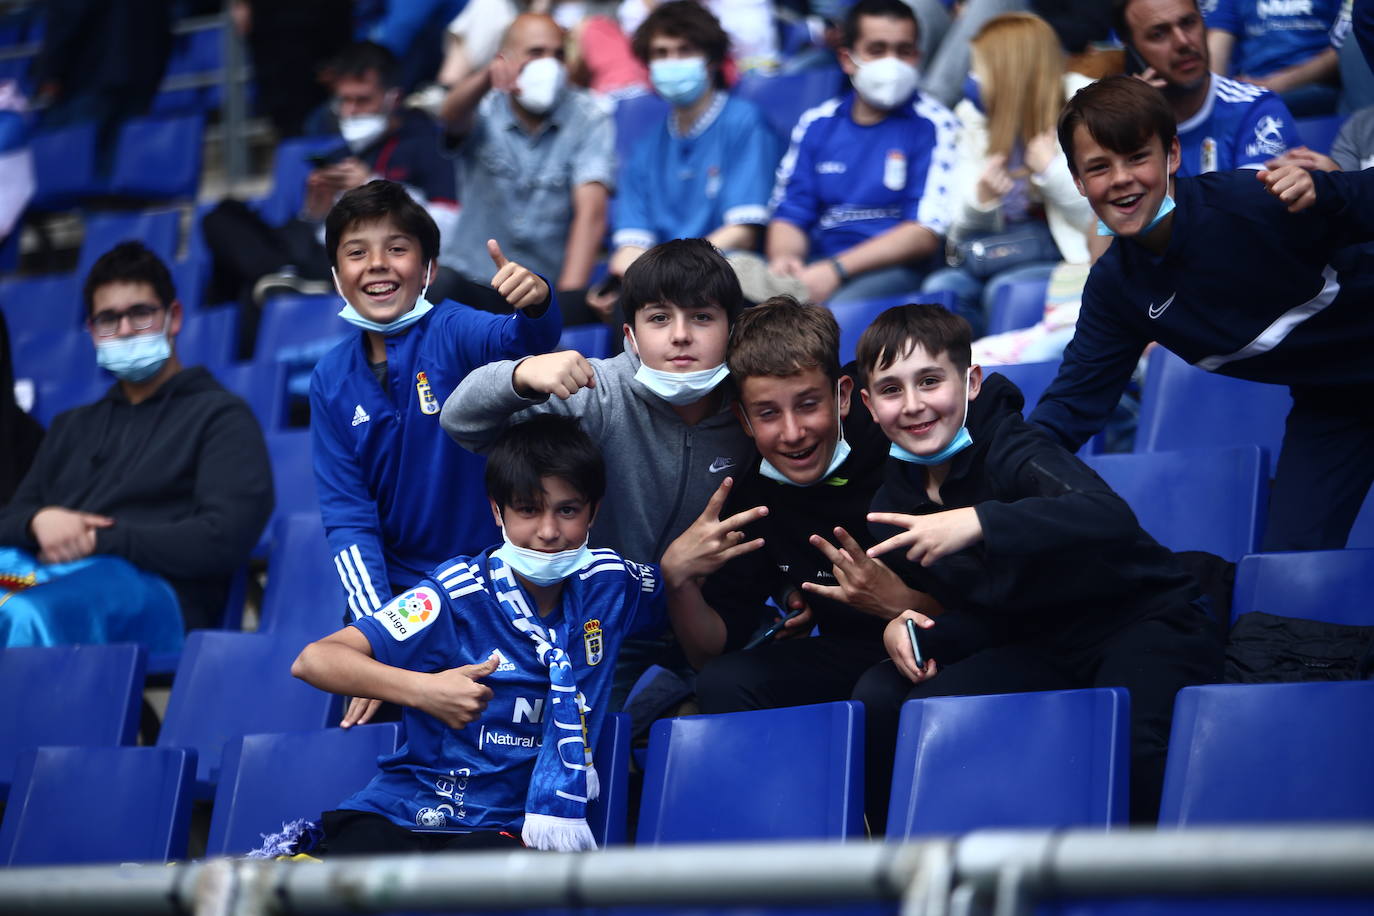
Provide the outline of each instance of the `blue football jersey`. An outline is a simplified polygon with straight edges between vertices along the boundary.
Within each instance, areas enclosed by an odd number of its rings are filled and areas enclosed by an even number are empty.
[[[1266,161],[1299,144],[1292,116],[1278,95],[1264,88],[1212,74],[1211,89],[1200,111],[1177,126],[1182,155],[1178,175],[1189,176],[1241,168],[1261,169]]]

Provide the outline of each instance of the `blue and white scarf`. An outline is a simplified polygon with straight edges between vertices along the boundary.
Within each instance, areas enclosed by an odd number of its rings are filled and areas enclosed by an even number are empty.
[[[538,660],[549,669],[550,687],[545,708],[552,711],[543,719],[544,734],[527,793],[522,838],[527,846],[543,850],[578,851],[597,848],[586,818],[586,807],[599,793],[599,782],[592,758],[586,723],[587,705],[575,682],[572,662],[560,645],[556,629],[542,625],[537,613],[531,608],[510,567],[498,556],[490,556],[489,573],[497,601],[515,628],[534,641]]]

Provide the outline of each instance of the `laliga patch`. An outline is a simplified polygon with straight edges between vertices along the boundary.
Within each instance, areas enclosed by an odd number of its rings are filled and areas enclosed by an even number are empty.
[[[588,666],[595,666],[602,660],[604,652],[604,645],[600,619],[591,619],[584,624],[584,647]]]
[[[425,372],[421,371],[416,375],[417,381],[416,386],[420,409],[423,414],[430,415],[439,413],[441,408],[433,393]]]
[[[396,641],[404,641],[431,624],[437,616],[440,606],[440,599],[437,593],[428,587],[420,586],[404,593],[394,599],[375,614],[375,618],[379,620]]]

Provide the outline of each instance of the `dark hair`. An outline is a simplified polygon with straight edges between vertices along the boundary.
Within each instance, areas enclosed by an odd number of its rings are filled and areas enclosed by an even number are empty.
[[[1127,11],[1133,0],[1112,0],[1112,26],[1119,40],[1125,44],[1134,45],[1133,37],[1126,16]],[[1201,12],[1198,0],[1193,0],[1195,9]]]
[[[920,26],[911,6],[901,0],[862,0],[848,9],[843,26],[842,47],[852,49],[859,37],[860,17],[866,16],[890,18],[909,21],[913,24],[916,32],[916,40],[920,40]]]
[[[485,479],[488,496],[502,509],[517,503],[543,506],[542,477],[556,477],[566,482],[594,507],[605,494],[606,475],[603,457],[598,447],[581,428],[576,417],[542,413],[506,429],[495,441],[488,452]]]
[[[732,330],[727,362],[737,384],[746,378],[763,376],[786,377],[811,369],[820,369],[834,382],[840,377],[838,324],[832,313],[824,307],[801,303],[791,296],[777,296],[741,313]]]
[[[632,39],[632,50],[636,57],[647,66],[650,62],[650,43],[656,34],[684,39],[703,51],[708,65],[716,64],[715,79],[716,88],[726,88],[722,67],[730,49],[730,39],[714,15],[695,0],[672,0],[655,7],[636,30]]]
[[[440,245],[440,232],[432,217],[400,184],[383,179],[375,179],[342,195],[327,215],[325,222],[325,244],[332,267],[337,265],[337,248],[344,233],[356,225],[390,219],[400,231],[418,239],[426,263],[438,258]]]
[[[856,360],[861,386],[867,388],[871,376],[902,358],[918,344],[935,358],[945,352],[958,371],[966,371],[971,363],[971,327],[965,319],[938,305],[928,304],[908,304],[887,309],[878,316],[862,334],[856,348]]]
[[[368,40],[351,44],[343,48],[324,68],[331,82],[345,77],[359,79],[364,78],[371,72],[375,72],[384,90],[398,87],[398,61],[394,54],[384,46]]]
[[[1160,91],[1132,76],[1117,75],[1103,78],[1079,90],[1066,104],[1060,115],[1057,129],[1060,146],[1065,152],[1071,173],[1078,176],[1074,147],[1074,135],[1078,126],[1082,125],[1099,145],[1119,154],[1129,154],[1146,145],[1152,137],[1159,137],[1167,153],[1177,133],[1176,119],[1166,99]]]
[[[628,322],[633,326],[635,313],[647,305],[666,302],[687,309],[718,305],[726,312],[728,322],[732,325],[743,303],[743,297],[738,279],[731,265],[712,244],[703,238],[671,240],[655,246],[637,258],[625,272],[622,283],[621,302]]]
[[[92,314],[94,293],[100,288],[115,283],[145,283],[152,287],[161,305],[167,308],[176,298],[175,288],[168,269],[162,260],[139,241],[125,241],[116,245],[98,258],[91,268],[84,282],[83,295],[87,317]]]

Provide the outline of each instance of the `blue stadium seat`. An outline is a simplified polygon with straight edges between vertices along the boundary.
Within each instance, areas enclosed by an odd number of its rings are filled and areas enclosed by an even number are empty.
[[[209,111],[219,107],[222,92],[218,83],[203,86],[185,85],[187,79],[218,77],[223,66],[224,34],[225,25],[216,26],[173,35],[173,43],[162,86],[154,99],[151,110],[154,114],[176,114],[190,112]],[[175,88],[178,81],[182,88]]]
[[[260,846],[264,836],[279,831],[287,823],[301,818],[318,822],[322,811],[336,809],[340,802],[365,786],[377,772],[377,757],[395,752],[399,739],[399,725],[393,722],[358,726],[349,729],[333,728],[295,732],[245,735],[228,741],[224,751],[221,777],[216,791],[207,847],[208,856],[240,856]]]
[[[1374,681],[1341,681],[1320,683],[1234,684],[1187,687],[1176,697],[1159,824],[1183,827],[1218,824],[1360,821],[1374,821],[1374,745],[1366,730],[1374,717]]]
[[[188,634],[158,739],[158,747],[189,747],[197,751],[196,797],[207,799],[218,780],[222,751],[227,740],[246,734],[321,729],[336,723],[341,712],[341,698],[320,691],[290,676],[290,666],[304,644],[267,634],[195,630]]]
[[[587,358],[608,358],[611,354],[611,327],[601,324],[583,324],[564,328],[556,350],[575,350]]]
[[[790,142],[793,131],[804,113],[831,98],[838,96],[847,89],[847,79],[838,67],[808,69],[795,73],[769,76],[756,71],[745,72],[735,89],[734,94],[754,103],[783,143]]]
[[[664,122],[672,106],[654,93],[647,93],[643,95],[619,99],[614,110],[615,139],[617,159],[622,165],[628,162],[636,145]]]
[[[230,308],[193,310],[184,306],[181,330],[176,339],[176,349],[178,357],[184,366],[203,366],[214,372],[232,363],[237,340],[238,310]]]
[[[992,373],[1000,374],[1015,384],[1022,393],[1025,401],[1023,415],[1028,415],[1057,375],[1060,365],[1058,361],[988,366],[984,367],[984,377]]]
[[[317,512],[281,515],[274,524],[268,562],[268,575],[262,603],[259,632],[286,634],[303,645],[306,641],[318,639],[340,628],[348,611],[347,602],[324,531],[320,516]]]
[[[1286,387],[1245,381],[1204,371],[1188,364],[1179,357],[1160,347],[1150,354],[1142,395],[1135,451],[1140,452],[1202,447],[1256,444],[1266,448],[1271,465],[1277,460],[1291,398]]]
[[[1346,543],[1346,548],[1374,548],[1374,489],[1366,496],[1354,522]]]
[[[1268,463],[1260,447],[1248,446],[1131,454],[1084,455],[1084,459],[1133,509],[1141,526],[1163,545],[1175,551],[1205,550],[1234,562],[1259,549],[1267,507]]]
[[[309,430],[294,431],[269,433],[266,437],[272,469],[276,497],[275,516],[301,513],[319,515],[318,500],[313,468]]]
[[[342,304],[336,295],[308,295],[290,294],[270,297],[263,306],[255,350],[255,359],[259,362],[276,360],[289,354],[282,352],[313,348],[325,350],[348,332],[349,327],[337,314]]]
[[[34,409],[30,412],[45,428],[50,426],[55,417],[69,409],[93,403],[102,397],[113,383],[113,378],[94,369],[94,353],[84,354],[91,364],[89,373],[79,362],[72,364],[69,378],[49,378],[37,380]],[[81,349],[73,345],[71,350],[76,351]]]
[[[1374,550],[1364,549],[1256,554],[1244,557],[1238,565],[1232,607],[1232,621],[1249,612],[1260,611],[1276,615],[1352,625],[1374,625],[1374,605],[1369,598],[1374,592]]]
[[[132,119],[121,127],[110,176],[110,193],[143,200],[174,200],[195,198],[200,182],[205,118],[201,113]]]
[[[174,262],[179,238],[180,212],[176,210],[100,213],[87,214],[85,218],[85,234],[79,256],[76,276],[84,280],[94,262],[118,243],[130,239],[140,241],[169,265]]]
[[[587,820],[599,847],[623,845],[627,842],[629,795],[629,765],[631,754],[631,722],[629,714],[618,712],[606,716],[600,737],[594,750],[594,759],[600,783],[600,795],[588,805]]]
[[[112,376],[105,375],[98,369],[93,341],[85,331],[50,331],[39,334],[16,335],[12,343],[13,368],[16,378],[32,378],[41,385],[54,382],[65,391],[89,392],[97,380],[103,380],[105,385],[114,380]]]
[[[280,226],[296,215],[304,203],[306,178],[313,169],[307,157],[316,154],[328,155],[344,149],[345,145],[340,136],[291,138],[279,144],[276,151],[272,190],[259,207],[259,213],[269,225]]]
[[[180,261],[169,265],[177,298],[188,312],[198,312],[204,304],[203,300],[211,266],[209,259],[203,261],[192,256]]]
[[[914,291],[910,293],[851,303],[828,303],[827,307],[834,315],[840,328],[840,361],[843,366],[854,359],[857,343],[863,332],[876,317],[888,308],[913,303],[929,303],[941,305],[947,309],[954,309],[955,297],[952,291],[928,293]]]
[[[287,365],[275,362],[258,363],[237,363],[216,368],[213,373],[222,385],[248,402],[264,432],[269,434],[280,430],[284,424]]]
[[[1045,300],[1048,282],[1041,280],[1027,280],[1002,284],[989,307],[986,333],[992,335],[1033,326],[1043,318],[1045,310]]]
[[[900,841],[917,834],[956,834],[983,828],[1003,828],[1111,826],[1126,821],[1129,756],[1129,693],[1121,687],[946,698],[907,701],[902,707],[887,831],[889,841]]]
[[[136,644],[6,648],[0,651],[0,694],[12,698],[0,708],[0,800],[9,791],[19,750],[37,745],[133,745],[137,739],[145,668],[144,648]]]
[[[196,753],[182,749],[135,747],[42,747],[28,750],[21,755],[12,792],[0,828],[0,866],[57,865],[165,861],[186,857]]]
[[[692,842],[863,838],[862,766],[863,716],[861,705],[853,701],[779,709],[661,719],[652,725],[636,842],[651,845]]]
[[[52,274],[43,276],[10,278],[0,282],[0,305],[10,332],[12,349],[17,350],[20,344],[33,334],[52,333],[84,333],[85,312],[80,279],[74,274]]]
[[[1322,154],[1329,155],[1334,141],[1346,119],[1344,115],[1332,115],[1295,119],[1294,127],[1300,140],[1309,148]]]
[[[37,132],[32,137],[31,146],[34,164],[36,190],[30,205],[34,210],[55,210],[67,208],[90,196],[104,193],[108,184],[96,173],[96,126],[90,122],[57,129]]]

